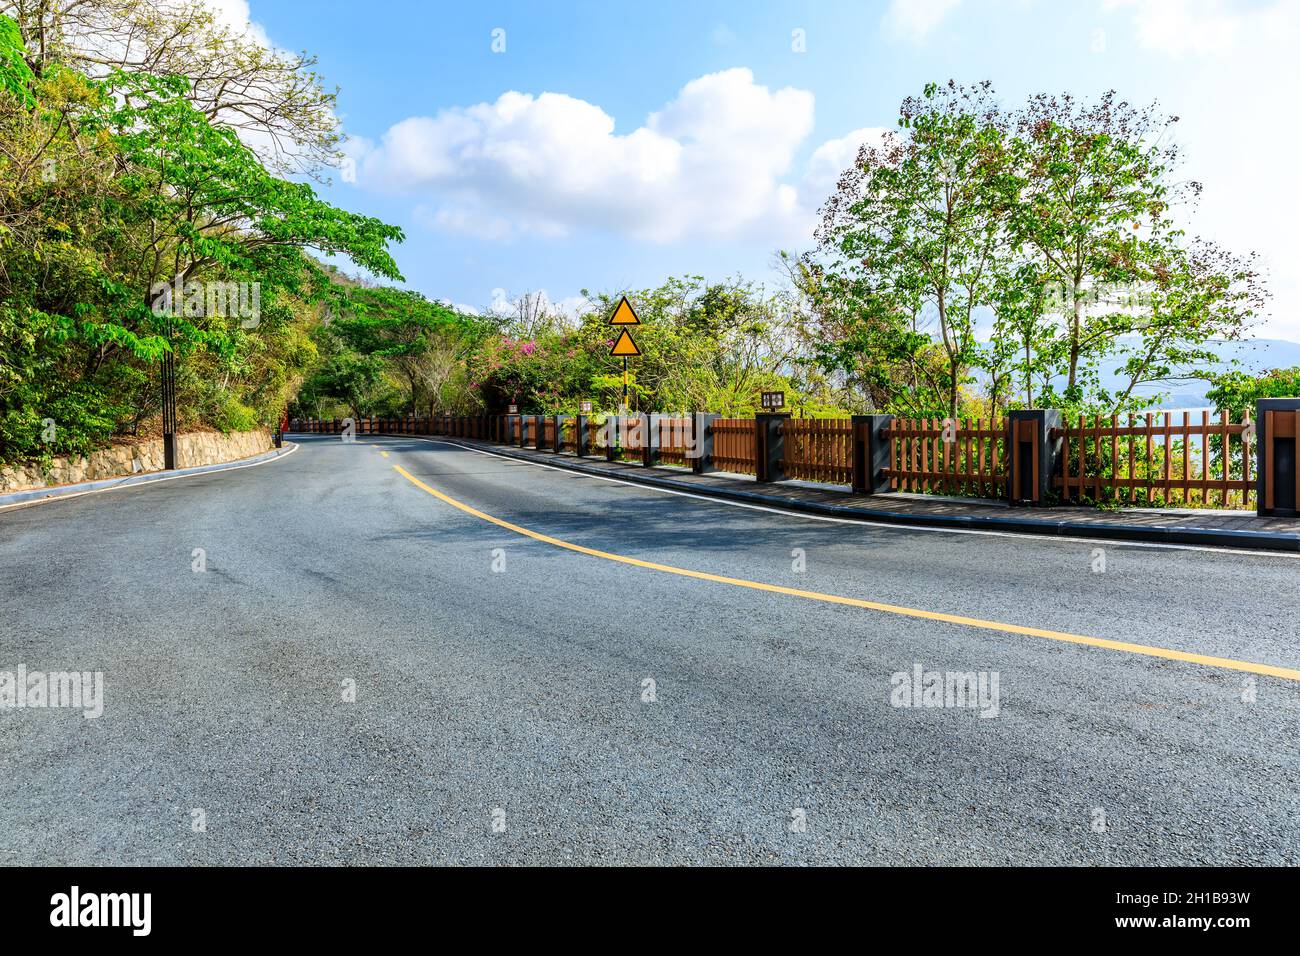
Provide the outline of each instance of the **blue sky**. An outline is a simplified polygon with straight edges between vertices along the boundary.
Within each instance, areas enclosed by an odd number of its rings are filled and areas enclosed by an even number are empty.
[[[326,83],[338,85],[351,165],[326,192],[333,202],[401,225],[409,237],[396,254],[409,285],[433,297],[484,309],[499,288],[514,294],[544,289],[556,303],[591,290],[651,286],[674,274],[742,275],[775,284],[774,251],[805,247],[814,211],[861,140],[893,125],[899,101],[932,80],[991,81],[1009,107],[1036,90],[1091,96],[1113,87],[1136,103],[1155,99],[1177,116],[1187,175],[1206,184],[1192,228],[1238,251],[1257,250],[1266,258],[1274,300],[1259,334],[1300,340],[1300,247],[1294,235],[1300,204],[1288,179],[1300,139],[1289,124],[1300,75],[1292,59],[1300,36],[1300,0],[917,0],[898,2],[460,3],[334,0],[250,0],[211,0],[260,26],[275,45],[314,52]]]

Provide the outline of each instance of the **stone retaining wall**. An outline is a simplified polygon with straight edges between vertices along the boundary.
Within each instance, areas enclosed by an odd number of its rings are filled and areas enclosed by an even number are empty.
[[[40,465],[0,468],[0,494],[134,475],[163,470],[163,444],[160,439],[132,445],[119,445],[100,450],[84,458],[56,458],[48,474],[44,473]],[[272,449],[272,437],[268,430],[227,433],[196,432],[179,435],[177,442],[177,468],[183,468],[222,463],[255,456]]]

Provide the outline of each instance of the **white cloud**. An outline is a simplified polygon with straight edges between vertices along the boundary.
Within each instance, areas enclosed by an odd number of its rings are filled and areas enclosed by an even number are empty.
[[[248,33],[261,45],[270,49],[273,45],[261,24],[253,21],[248,0],[205,0],[206,5],[213,10],[218,23],[229,27],[237,33]]]
[[[593,308],[593,304],[582,295],[571,295],[554,302],[546,289],[531,291],[518,296],[512,295],[503,287],[498,287],[491,290],[491,300],[486,309],[487,314],[502,317],[517,316],[520,311],[520,302],[527,300],[526,312],[556,316],[574,322]]]
[[[1163,71],[1179,71],[1177,84],[1162,105],[1183,118],[1174,132],[1186,158],[1181,174],[1204,183],[1204,194],[1191,223],[1191,231],[1239,252],[1258,250],[1272,296],[1257,334],[1300,341],[1300,235],[1293,226],[1300,218],[1300,196],[1286,185],[1288,158],[1300,154],[1300,130],[1279,113],[1279,105],[1296,86],[1294,56],[1300,41],[1300,5],[1293,0],[1254,2],[1219,0],[1104,0],[1103,8],[1130,16],[1137,44],[1159,56],[1153,67]]]
[[[756,82],[750,70],[737,68],[703,76],[686,84],[672,101],[628,134],[615,133],[615,119],[597,105],[565,94],[505,92],[495,102],[442,110],[435,115],[405,119],[391,127],[377,144],[355,140],[347,144],[362,186],[425,197],[421,219],[438,227],[494,239],[523,234],[560,235],[582,229],[607,230],[664,243],[686,236],[747,237],[769,242],[808,237],[812,212],[825,196],[806,197],[784,180],[813,127],[814,95],[794,88],[772,90]]]
[[[1173,56],[1180,56],[1188,53],[1206,55],[1223,55],[1234,49],[1248,14],[1236,5],[1225,0],[1103,0],[1103,10],[1109,12],[1121,9],[1130,9],[1137,38],[1144,48]]]
[[[815,150],[809,159],[800,188],[800,194],[810,199],[817,197],[828,198],[835,190],[840,176],[854,161],[862,145],[869,141],[874,145],[881,145],[892,131],[879,127],[856,129],[842,137],[826,141]]]
[[[884,23],[887,31],[892,35],[914,42],[922,41],[931,33],[956,9],[962,0],[891,0],[884,17]]]

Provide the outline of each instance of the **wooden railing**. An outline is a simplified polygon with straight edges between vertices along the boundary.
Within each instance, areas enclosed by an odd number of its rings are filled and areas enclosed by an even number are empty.
[[[989,497],[1004,495],[1006,488],[1006,424],[1000,421],[977,419],[972,426],[969,420],[895,419],[885,433],[890,441],[889,467],[883,470],[892,490],[908,492],[931,492]]]
[[[660,417],[655,420],[654,428],[655,432],[654,439],[658,449],[658,458],[661,463],[679,466],[688,466],[690,462],[687,456],[687,443],[694,423],[690,417]]]
[[[850,419],[792,419],[782,422],[780,429],[783,440],[783,458],[779,460],[779,466],[788,479],[802,480],[842,484],[851,484],[853,477],[853,425]]]
[[[1064,501],[1155,506],[1249,507],[1255,493],[1254,460],[1248,415],[1243,422],[1233,423],[1229,414],[1222,411],[1216,423],[1207,409],[1198,414],[1163,412],[1128,417],[1121,423],[1120,416],[1094,417],[1090,422],[1083,416],[1050,433],[1053,439],[1061,438],[1061,473],[1053,479]]]
[[[756,423],[754,419],[720,419],[713,420],[710,428],[713,439],[712,463],[717,469],[740,474],[756,474],[757,464]]]
[[[621,420],[619,459],[653,464],[645,449],[654,427],[659,463],[752,475],[764,480],[792,479],[854,486],[865,492],[888,491],[1007,498],[1010,491],[1009,427],[1003,420],[873,419],[879,425],[842,419],[789,419],[762,427],[779,427],[781,452],[773,439],[759,442],[759,423],[753,418],[714,418],[707,427],[712,449],[707,460],[688,456],[688,445],[705,437],[691,435],[691,417],[633,417]],[[1080,418],[1042,432],[1049,413],[1014,413],[1018,434],[1027,431],[1039,452],[1027,455],[1023,435],[1015,445],[1016,461],[1050,463],[1051,471],[1032,471],[1033,501],[1131,506],[1249,508],[1256,498],[1256,442],[1250,416],[1234,423],[1228,413],[1187,412]],[[438,435],[493,440],[518,445],[525,425],[532,440],[539,423],[544,449],[554,449],[557,425],[553,416],[463,416],[440,414],[425,417],[357,418],[354,434]],[[607,454],[603,415],[585,416],[587,454],[601,458]],[[310,434],[344,433],[346,419],[296,421],[293,426]],[[577,419],[569,418],[561,424],[561,451],[577,454]],[[1265,446],[1266,474],[1272,466]],[[1017,501],[1027,497],[1019,487]]]
[[[644,456],[643,448],[647,437],[644,433],[643,420],[639,417],[625,417],[618,420],[619,460],[642,461]]]

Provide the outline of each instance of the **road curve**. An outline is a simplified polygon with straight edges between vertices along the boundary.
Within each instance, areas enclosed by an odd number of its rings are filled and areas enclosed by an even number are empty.
[[[686,863],[1215,864],[1300,862],[1300,682],[1177,659],[1177,654],[1300,669],[1296,558],[850,525],[746,509],[520,463],[438,441],[305,437],[298,453],[265,465],[0,512],[0,669],[103,671],[104,715],[95,720],[61,709],[0,710],[0,863]],[[998,681],[997,710],[899,706],[894,676],[921,671],[983,674]],[[1172,652],[1154,656],[1015,633],[1014,628],[1078,635]],[[798,596],[806,591],[925,613],[913,616]],[[935,619],[936,615],[1009,625],[1007,632]]]

